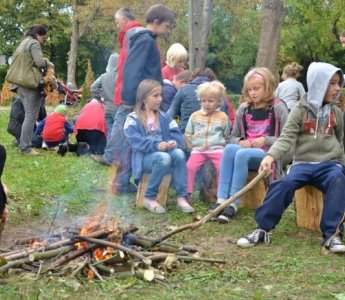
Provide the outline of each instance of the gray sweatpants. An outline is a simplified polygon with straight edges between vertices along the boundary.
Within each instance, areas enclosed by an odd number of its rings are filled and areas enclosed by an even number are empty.
[[[24,121],[22,127],[20,138],[20,144],[19,146],[22,152],[27,152],[31,150],[31,142],[35,123],[38,117],[39,111],[41,104],[40,94],[37,90],[33,90],[18,86],[17,92],[21,99],[22,99],[25,113]]]

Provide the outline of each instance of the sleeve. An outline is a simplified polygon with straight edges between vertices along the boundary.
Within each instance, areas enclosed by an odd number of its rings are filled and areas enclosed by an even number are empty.
[[[93,97],[101,97],[102,95],[102,75],[100,76],[92,83],[91,88],[91,92]]]
[[[279,126],[279,137],[287,121],[289,113],[287,108],[285,104],[283,103],[281,103],[278,109],[278,105],[275,109],[275,115],[278,122],[275,123]],[[265,145],[270,147],[278,138],[277,136],[267,136],[269,135],[265,136]]]
[[[42,52],[41,47],[38,41],[36,41],[30,45],[30,48],[31,54],[35,63],[37,67],[42,68],[46,68],[47,66],[47,60],[43,57],[43,53]]]
[[[67,133],[73,133],[73,126],[67,121],[65,121],[65,126],[64,127]]]
[[[298,90],[299,96],[300,98],[304,96],[305,92],[306,93],[304,88],[302,84],[299,82],[299,86]]]
[[[275,98],[281,98],[279,97],[280,91],[280,86],[278,85],[277,89],[275,91]]]
[[[139,125],[139,120],[134,118],[133,116],[127,116],[124,126],[124,133],[126,138],[132,149],[145,153],[149,153],[158,151],[158,146],[159,142],[158,141],[154,141],[150,139],[145,135],[143,135],[139,128],[140,124]]]
[[[342,149],[342,153],[344,153],[344,114],[340,111],[341,112],[337,112],[337,117],[336,115],[337,120],[337,124],[338,123],[335,129],[335,134],[338,141]],[[344,156],[338,159],[342,162],[343,165],[345,163],[345,159]]]
[[[231,122],[228,116],[227,120],[223,134],[224,138],[227,144],[228,142],[229,144],[230,139],[231,127]]]
[[[169,117],[169,132],[170,140],[172,140],[176,141],[177,145],[177,148],[184,150],[186,148],[183,136],[175,120]]]
[[[190,117],[186,126],[184,135],[187,149],[190,150],[192,149],[192,140],[194,133],[194,125],[192,119],[193,113]]]
[[[268,154],[272,156],[276,161],[280,159],[289,149],[291,149],[292,145],[295,145],[298,135],[302,125],[303,117],[303,110],[299,109],[293,109],[290,113],[288,117],[287,121],[279,137],[271,147],[268,151]]]
[[[124,64],[123,69],[123,80],[122,95],[123,104],[128,105],[134,105],[136,101],[136,94],[139,83],[143,80],[144,69],[152,48],[152,43],[156,43],[154,39],[150,40],[146,38],[145,40],[134,42],[129,52]]]
[[[42,132],[44,128],[46,119],[45,117],[42,121],[41,120],[37,126],[36,131],[36,135],[40,135]]]
[[[172,103],[168,111],[168,114],[173,118],[180,117],[181,113],[181,105],[184,98],[184,94],[183,90],[179,89],[172,101]]]
[[[242,140],[246,138],[241,129],[243,121],[242,119],[243,117],[243,113],[244,109],[241,105],[237,111],[235,118],[235,122],[231,132],[230,139],[230,143],[235,144],[239,144],[240,140]]]

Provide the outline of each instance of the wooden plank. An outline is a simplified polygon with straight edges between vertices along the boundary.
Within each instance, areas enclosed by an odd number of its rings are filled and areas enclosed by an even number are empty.
[[[157,197],[157,201],[164,207],[166,207],[166,203],[168,199],[168,193],[170,185],[171,179],[171,174],[166,174],[168,175],[165,175],[160,185],[159,190]],[[143,206],[144,197],[147,186],[150,178],[150,174],[145,173],[142,177],[142,178],[138,186],[137,192],[136,203],[136,207],[138,208],[142,208]]]
[[[322,214],[323,208],[323,196],[322,192],[313,186],[308,185],[300,189],[295,192],[295,202],[296,218],[296,222],[297,226],[312,229],[310,230],[320,231],[320,222]]]

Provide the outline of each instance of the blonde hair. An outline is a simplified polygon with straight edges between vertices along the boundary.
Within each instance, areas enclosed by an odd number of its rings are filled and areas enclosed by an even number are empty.
[[[262,67],[260,68],[255,68],[251,70],[246,74],[244,78],[244,82],[242,90],[242,94],[244,98],[249,103],[251,102],[247,87],[248,81],[254,77],[262,79],[264,84],[265,90],[264,98],[263,101],[266,102],[272,102],[274,98],[274,94],[276,86],[276,81],[272,73],[268,68]]]
[[[206,82],[199,85],[196,91],[197,94],[199,98],[206,97],[214,97],[218,99],[221,106],[222,104],[226,94],[226,89],[224,85],[221,82],[217,81],[212,81],[210,82]]]
[[[184,46],[182,44],[178,43],[175,43],[171,45],[167,51],[166,58],[166,62],[169,67],[174,68],[177,63],[180,62],[187,62],[188,58],[188,53]]]
[[[284,80],[288,77],[298,78],[301,74],[301,72],[303,69],[303,67],[296,62],[293,62],[293,63],[286,65],[283,70],[282,79]]]
[[[144,127],[146,128],[147,119],[146,117],[146,113],[144,113],[146,109],[145,106],[145,101],[147,97],[156,92],[158,88],[159,89],[162,90],[162,86],[159,82],[155,80],[146,79],[142,81],[141,81],[137,89],[136,102],[134,109],[134,111],[137,115],[141,122]]]

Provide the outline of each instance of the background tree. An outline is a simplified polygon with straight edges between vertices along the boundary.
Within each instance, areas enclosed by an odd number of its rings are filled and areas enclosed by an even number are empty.
[[[257,56],[255,65],[258,67],[267,67],[276,75],[278,71],[277,64],[279,50],[280,34],[281,28],[283,24],[284,19],[286,15],[286,11],[283,6],[283,0],[263,0],[262,5],[262,16],[260,38]]]

